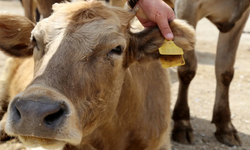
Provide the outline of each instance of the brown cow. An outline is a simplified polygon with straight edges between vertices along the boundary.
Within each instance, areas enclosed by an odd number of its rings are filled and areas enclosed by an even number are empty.
[[[25,13],[25,16],[31,20],[33,22],[38,22],[40,18],[40,14],[44,17],[42,18],[46,18],[50,16],[52,12],[52,5],[55,3],[60,3],[65,1],[69,1],[70,2],[72,0],[20,0],[23,5]]]
[[[231,122],[229,104],[229,94],[228,92],[230,83],[233,77],[234,71],[233,67],[234,65],[236,53],[240,37],[250,12],[250,0],[242,0],[238,1],[232,0],[187,0],[189,1],[181,0],[163,0],[173,8],[175,3],[176,18],[187,20],[188,23],[196,27],[198,21],[205,17],[215,24],[220,31],[217,48],[216,65],[216,76],[217,80],[216,95],[212,123],[216,124],[216,130],[215,135],[218,141],[230,146],[238,146],[242,144],[236,130]],[[193,144],[195,140],[192,132],[193,130],[190,121],[190,116],[188,104],[188,88],[191,81],[195,75],[197,67],[197,59],[194,51],[191,51],[185,54],[186,65],[178,68],[179,80],[180,81],[178,97],[173,114],[174,125],[173,134],[173,140],[185,144]],[[110,3],[119,6],[123,6],[126,1],[120,0],[110,0]]]
[[[167,70],[162,68],[159,59],[160,55],[157,49],[163,44],[164,39],[157,27],[148,29],[138,33],[129,32],[130,21],[135,14],[115,7],[107,6],[102,2],[95,1],[91,2],[81,2],[54,5],[55,12],[48,18],[43,20],[35,26],[24,17],[12,15],[0,15],[0,47],[5,53],[21,58],[14,58],[8,69],[5,92],[7,98],[13,98],[8,107],[8,111],[1,123],[5,125],[5,132],[12,136],[18,136],[21,141],[30,146],[41,146],[52,149],[62,147],[66,144],[77,145],[81,149],[115,150],[120,149],[138,150],[142,149],[153,150],[170,150],[170,141],[169,137],[170,125],[170,91]],[[175,43],[186,50],[194,48],[194,29],[182,21],[176,20],[170,24],[175,36]],[[33,53],[33,58],[22,58]],[[29,44],[30,33],[33,41]],[[25,90],[18,94],[19,90]]]

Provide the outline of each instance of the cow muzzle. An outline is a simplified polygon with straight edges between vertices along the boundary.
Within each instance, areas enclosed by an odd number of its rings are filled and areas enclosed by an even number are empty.
[[[25,91],[23,93],[15,97],[11,102],[8,109],[8,114],[7,121],[5,127],[6,133],[14,136],[18,136],[21,141],[25,144],[32,147],[42,146],[45,148],[57,148],[61,147],[67,143],[76,144],[80,143],[80,138],[81,136],[77,127],[71,126],[70,122],[76,118],[72,119],[73,114],[70,108],[72,107],[69,103],[57,94],[52,94],[53,92],[44,91],[39,93],[45,93],[47,94],[38,94],[38,93],[26,94]]]
[[[13,127],[16,132],[21,132],[18,134],[30,135],[34,134],[35,135],[46,136],[46,134],[50,134],[51,137],[51,132],[53,132],[62,125],[64,121],[67,117],[66,117],[68,110],[68,109],[64,101],[60,101],[56,102],[48,100],[39,101],[29,100],[24,100],[17,98],[12,103],[10,107],[10,112],[13,122]]]

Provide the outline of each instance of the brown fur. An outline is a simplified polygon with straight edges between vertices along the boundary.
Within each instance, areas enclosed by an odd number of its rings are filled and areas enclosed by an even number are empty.
[[[26,32],[27,30],[31,31],[34,27],[34,24],[28,20],[29,19],[23,17],[19,19],[14,19],[8,18],[9,14],[1,14],[0,17],[1,20],[0,25],[1,30],[0,31],[0,38],[1,42],[0,47],[4,52],[8,51],[7,50],[11,52],[6,53],[14,56],[23,56],[32,55],[33,48],[30,43],[30,40],[27,38],[25,37],[30,37],[31,35],[31,33],[30,32]],[[18,17],[18,15],[15,16]],[[19,25],[21,26],[16,26]]]
[[[37,142],[41,145],[48,148],[54,148],[62,146],[66,143],[75,145],[80,149],[84,148],[89,149],[104,149],[111,150],[124,149],[137,150],[141,149],[154,150],[160,150],[170,149],[170,141],[169,137],[170,125],[170,90],[167,72],[162,68],[158,58],[160,57],[158,49],[163,43],[164,39],[157,27],[153,28],[137,33],[133,33],[129,31],[129,22],[135,14],[116,8],[106,6],[101,2],[81,2],[69,4],[60,4],[54,6],[55,12],[52,16],[36,25],[32,32],[32,40],[31,44],[34,48],[33,57],[35,63],[34,74],[32,69],[32,58],[27,58],[20,62],[12,63],[9,65],[16,65],[17,69],[11,69],[6,78],[6,83],[9,83],[5,90],[11,98],[19,92],[15,86],[20,85],[24,91],[18,94],[10,103],[6,120],[5,129],[8,134],[19,137],[22,142],[31,145]],[[28,122],[19,125],[23,127],[17,130],[12,123],[12,118],[13,114],[12,109],[15,105],[17,98],[28,102],[30,98],[42,102],[39,98],[44,96],[55,102],[60,100],[64,101],[70,112],[67,119],[57,127],[58,131],[47,131],[41,132],[32,129],[37,125]],[[186,50],[193,48],[195,39],[193,29],[185,23],[176,20],[172,22],[171,28],[174,30],[176,44]],[[123,49],[122,54],[117,54],[111,50],[118,46],[119,44]],[[14,53],[8,49],[0,49],[8,53]],[[18,18],[10,15],[5,17],[12,18]],[[30,33],[30,28],[24,31]],[[30,75],[24,76],[24,71]],[[33,133],[34,139],[30,134],[31,130]],[[21,77],[28,77],[20,81]],[[17,27],[23,24],[16,24]],[[31,37],[25,37],[27,40]],[[23,81],[27,81],[24,83],[19,83]]]

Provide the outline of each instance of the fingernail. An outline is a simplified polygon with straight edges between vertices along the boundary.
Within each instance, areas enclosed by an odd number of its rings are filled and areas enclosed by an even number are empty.
[[[136,14],[139,8],[139,6],[137,5],[131,10]]]
[[[169,22],[173,21],[175,19],[174,15],[171,19],[168,19]]]
[[[169,34],[166,34],[165,38],[169,40],[172,40],[173,38],[173,34],[171,33],[167,33]]]

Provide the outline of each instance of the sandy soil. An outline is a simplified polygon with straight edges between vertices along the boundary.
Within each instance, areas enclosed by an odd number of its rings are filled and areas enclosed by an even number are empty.
[[[238,132],[243,144],[241,147],[228,147],[216,141],[215,137],[212,135],[215,130],[214,125],[210,123],[212,116],[212,112],[215,95],[215,80],[214,65],[218,32],[217,28],[211,24],[208,20],[204,19],[199,22],[197,30],[197,38],[196,53],[198,57],[198,70],[195,79],[192,81],[189,92],[189,102],[192,118],[192,125],[194,129],[194,134],[196,138],[196,144],[191,146],[185,145],[181,145],[173,142],[173,149],[176,150],[231,150],[237,149],[238,150],[250,150],[250,99],[249,101],[250,93],[250,18],[248,21],[241,38],[240,44],[238,49],[235,67],[235,73],[234,78],[231,84],[230,93],[230,104],[232,115],[232,121]],[[7,11],[9,12],[23,15],[23,11],[19,1],[0,1],[0,11]],[[178,89],[178,83],[176,68],[170,68],[171,81],[172,85],[172,109],[176,100]],[[26,149],[20,144],[11,144],[15,141],[8,141],[10,142],[0,144],[0,150],[9,150]],[[2,71],[6,57],[3,53],[0,53],[0,74]]]

